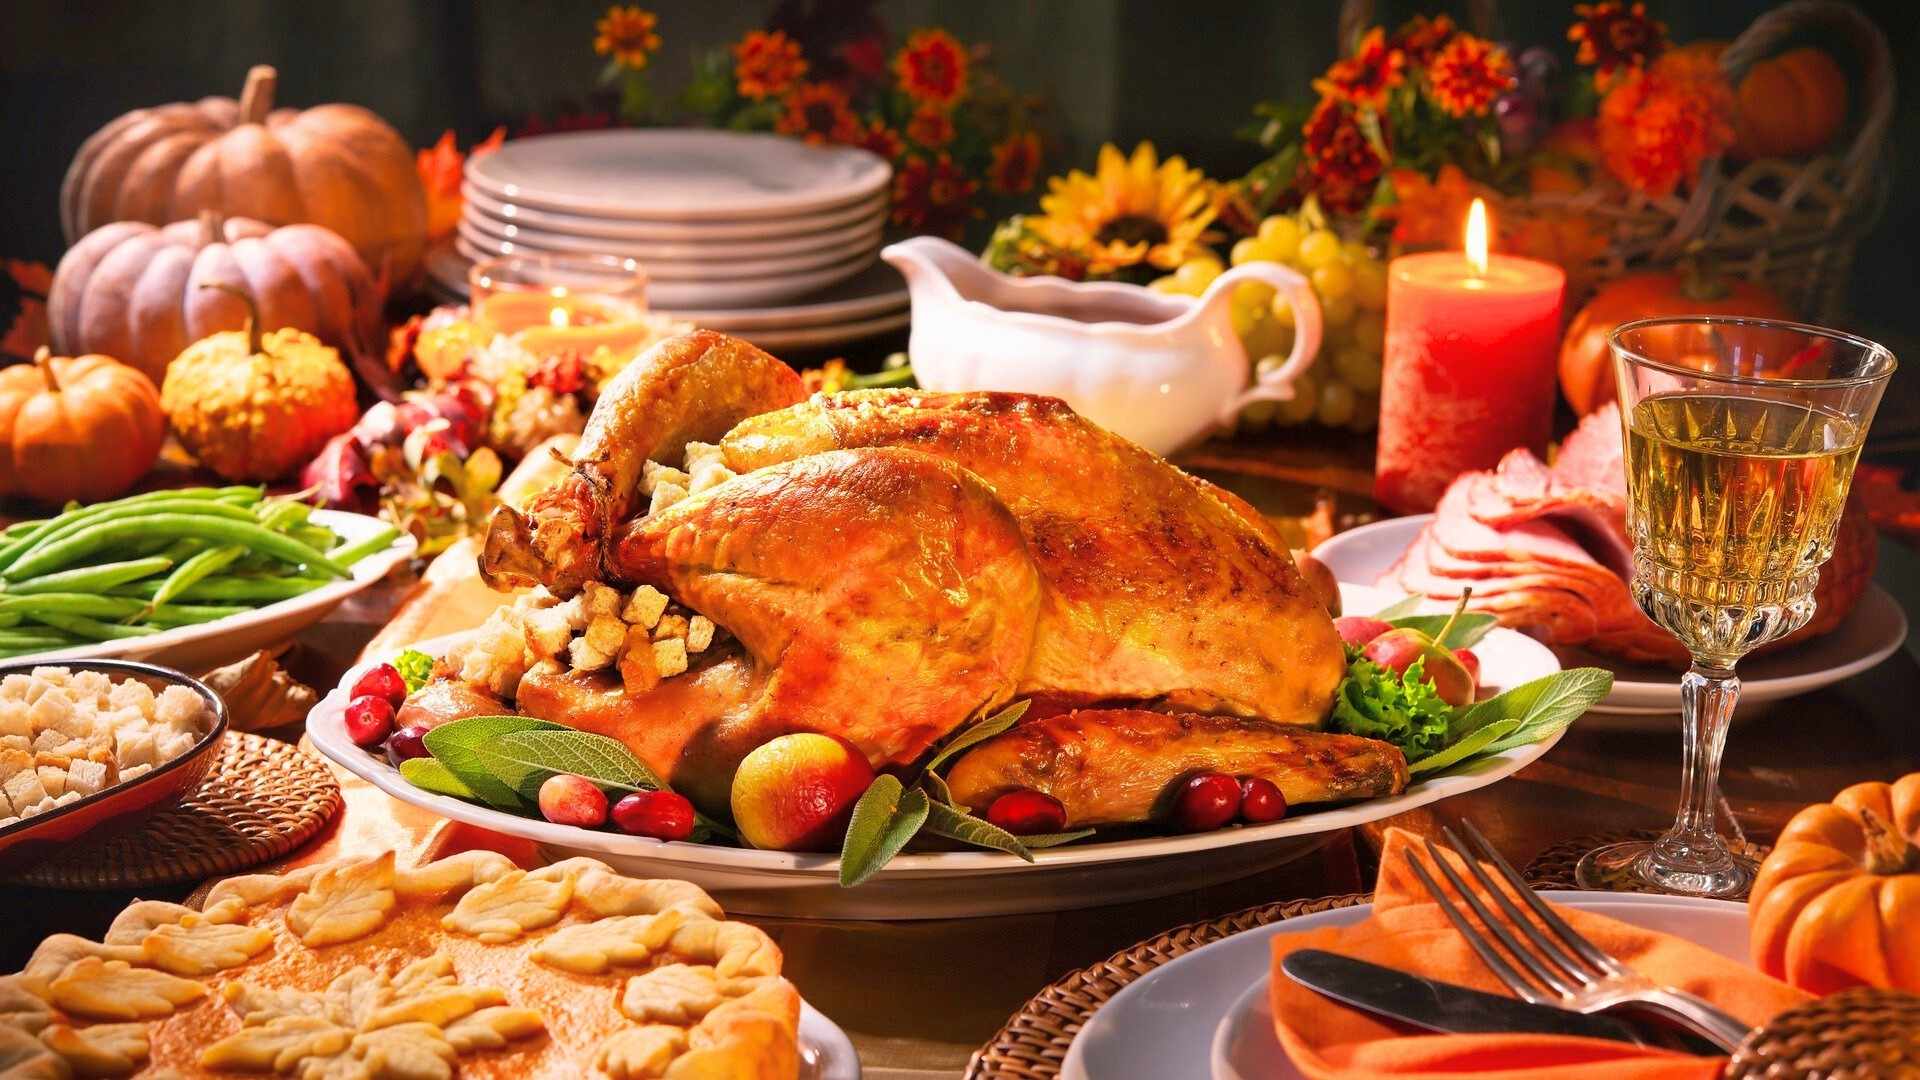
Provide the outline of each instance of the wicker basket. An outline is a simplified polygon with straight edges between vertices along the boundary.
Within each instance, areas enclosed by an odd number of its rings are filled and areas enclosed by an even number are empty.
[[[1594,286],[1632,272],[1670,267],[1686,255],[1710,256],[1724,274],[1765,284],[1809,320],[1839,322],[1856,246],[1884,208],[1888,184],[1881,160],[1895,106],[1895,76],[1887,40],[1877,25],[1851,5],[1833,0],[1795,0],[1761,16],[1721,54],[1721,64],[1735,84],[1754,64],[1813,33],[1850,49],[1857,78],[1854,97],[1859,125],[1844,152],[1805,159],[1761,159],[1741,164],[1718,160],[1707,162],[1691,191],[1656,199],[1632,193],[1610,182],[1573,194],[1541,194],[1503,199],[1498,212],[1507,220],[1578,214],[1605,231],[1607,248],[1585,267],[1570,267],[1570,279]],[[1371,21],[1372,5],[1364,0],[1345,0],[1339,21],[1343,48]],[[1493,36],[1497,20],[1490,0],[1472,0],[1465,17],[1476,32]],[[1570,308],[1584,302],[1585,296],[1568,296]]]

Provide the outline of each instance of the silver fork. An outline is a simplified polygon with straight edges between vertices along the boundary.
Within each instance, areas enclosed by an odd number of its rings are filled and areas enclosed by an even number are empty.
[[[1448,841],[1501,912],[1493,913],[1429,839],[1425,843],[1429,856],[1485,928],[1483,933],[1449,897],[1416,855],[1408,863],[1424,887],[1488,968],[1523,1001],[1591,1013],[1618,1007],[1660,1014],[1728,1052],[1735,1050],[1750,1030],[1744,1023],[1693,994],[1656,984],[1590,943],[1541,900],[1477,829],[1463,819],[1460,824],[1481,856],[1477,857],[1450,828],[1442,827]],[[1530,918],[1482,866],[1481,857],[1493,865],[1534,918]],[[1513,963],[1493,945],[1496,939]]]

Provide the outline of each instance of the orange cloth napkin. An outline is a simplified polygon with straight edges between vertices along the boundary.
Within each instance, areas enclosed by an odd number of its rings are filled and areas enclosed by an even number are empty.
[[[1418,1077],[1428,1080],[1486,1076],[1592,1080],[1708,1080],[1719,1075],[1726,1061],[1596,1039],[1532,1035],[1444,1035],[1423,1033],[1332,1002],[1293,981],[1280,970],[1281,959],[1298,948],[1319,948],[1493,993],[1506,994],[1407,867],[1408,845],[1425,854],[1417,836],[1392,828],[1386,835],[1372,916],[1348,927],[1279,935],[1273,941],[1272,1005],[1278,1037],[1297,1067],[1316,1080],[1357,1080],[1364,1077]],[[1804,993],[1694,944],[1594,914],[1560,908],[1560,915],[1594,944],[1655,981],[1696,993],[1750,1024],[1758,1025],[1783,1009],[1808,999]]]

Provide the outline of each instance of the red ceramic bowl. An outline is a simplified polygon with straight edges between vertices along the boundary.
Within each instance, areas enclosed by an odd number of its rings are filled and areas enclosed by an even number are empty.
[[[0,677],[41,667],[60,667],[75,671],[99,671],[118,681],[134,677],[158,692],[169,685],[186,685],[209,705],[214,718],[211,728],[188,752],[132,780],[119,783],[57,809],[0,828],[0,868],[19,867],[55,852],[86,833],[132,827],[156,811],[175,805],[204,779],[230,722],[223,700],[207,686],[182,672],[152,664],[115,660],[72,660],[0,664]]]

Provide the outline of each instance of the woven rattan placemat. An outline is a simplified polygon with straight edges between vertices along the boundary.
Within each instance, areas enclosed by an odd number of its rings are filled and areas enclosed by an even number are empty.
[[[1559,842],[1543,850],[1525,869],[1523,874],[1527,880],[1542,889],[1581,889],[1575,878],[1575,869],[1580,859],[1590,850],[1613,843],[1630,840],[1650,841],[1662,835],[1657,830],[1637,830],[1628,832],[1596,833]],[[1764,859],[1771,848],[1739,839],[1729,839],[1729,847],[1757,862]],[[1653,892],[1658,890],[1623,881],[1612,891]]]
[[[138,828],[92,841],[83,840],[6,878],[9,883],[62,889],[120,890],[191,882],[250,868],[289,853],[320,830],[344,805],[338,784],[325,762],[292,744],[245,732],[229,732],[203,782],[178,805],[154,815]]]

